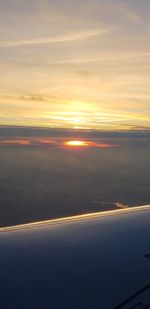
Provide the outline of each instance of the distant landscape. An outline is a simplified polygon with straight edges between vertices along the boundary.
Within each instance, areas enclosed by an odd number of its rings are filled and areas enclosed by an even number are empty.
[[[150,166],[149,162],[150,154],[150,130],[129,132],[107,132],[67,130],[58,130],[35,128],[6,127],[4,126],[0,128],[0,227],[33,222],[37,221],[89,213],[127,207],[150,204]],[[64,147],[64,142],[77,139],[84,141],[88,141],[88,147]]]

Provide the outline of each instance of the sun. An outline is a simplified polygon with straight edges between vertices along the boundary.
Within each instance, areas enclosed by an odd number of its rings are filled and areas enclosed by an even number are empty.
[[[67,146],[78,147],[84,147],[89,145],[89,143],[85,141],[77,140],[70,140],[72,141],[67,141],[63,143]]]

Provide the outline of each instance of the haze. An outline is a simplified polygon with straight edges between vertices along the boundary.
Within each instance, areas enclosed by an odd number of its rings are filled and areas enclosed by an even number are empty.
[[[116,0],[54,0],[33,0],[27,1],[19,0],[0,0],[0,18],[1,22],[0,41],[0,123],[4,125],[25,125],[58,128],[92,129],[105,130],[129,130],[150,128],[150,112],[149,105],[150,95],[149,88],[150,72],[149,68],[150,62],[150,25],[149,20],[150,4],[149,0],[126,0],[122,1]]]

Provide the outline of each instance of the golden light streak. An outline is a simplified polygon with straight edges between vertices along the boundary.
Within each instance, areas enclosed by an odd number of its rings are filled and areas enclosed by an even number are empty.
[[[32,143],[28,140],[0,140],[0,145],[29,145]]]
[[[149,211],[150,209],[150,205],[144,205],[142,206],[130,207],[122,209],[120,209],[105,211],[98,212],[85,214],[83,215],[70,216],[61,218],[48,220],[35,222],[30,223],[26,224],[17,225],[5,227],[0,228],[0,232],[9,232],[21,229],[34,228],[39,228],[43,226],[50,225],[60,224],[73,223],[77,221],[90,220],[96,218],[102,218],[104,217],[117,215],[134,213],[139,212]]]
[[[86,147],[93,148],[107,148],[118,147],[121,145],[114,144],[110,144],[99,141],[93,140],[94,141],[80,140],[64,140],[64,138],[51,138],[53,139],[46,137],[34,137],[30,138],[26,138],[22,139],[18,138],[10,139],[0,139],[0,146],[8,145],[9,146],[32,146],[43,145],[47,146],[64,147],[64,146],[68,148],[82,148]]]
[[[98,142],[89,141],[77,140],[71,140],[67,141],[64,141],[64,145],[70,147],[89,147],[102,148],[106,148],[119,147],[119,145],[114,144],[110,144]]]

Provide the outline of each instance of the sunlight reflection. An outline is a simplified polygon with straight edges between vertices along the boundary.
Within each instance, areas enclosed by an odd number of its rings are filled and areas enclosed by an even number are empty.
[[[79,146],[83,147],[88,146],[92,143],[85,141],[77,140],[73,140],[71,141],[67,141],[63,143],[67,146],[72,146],[75,147],[73,146],[77,147],[75,146],[79,147],[77,146],[81,147]]]

